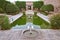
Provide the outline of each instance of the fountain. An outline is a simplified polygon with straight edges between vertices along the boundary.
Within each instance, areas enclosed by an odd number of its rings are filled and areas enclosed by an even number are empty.
[[[33,18],[34,12],[32,10],[28,10],[27,12],[26,10],[26,17],[27,21],[26,24],[28,29],[23,31],[23,35],[26,37],[37,37],[39,33],[35,28],[34,30],[33,22]]]
[[[26,10],[26,18],[27,22],[26,20],[26,25],[17,25],[11,29],[18,29],[23,30],[22,33],[22,35],[26,37],[31,37],[29,38],[33,37],[37,37],[39,34],[40,33],[36,30],[40,29],[40,26],[38,25],[34,25],[33,22],[33,18],[34,12],[32,10],[28,10],[27,12]]]

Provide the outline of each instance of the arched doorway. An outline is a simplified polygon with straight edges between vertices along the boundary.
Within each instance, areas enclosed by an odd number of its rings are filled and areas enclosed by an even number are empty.
[[[31,10],[31,6],[28,6],[28,10]]]

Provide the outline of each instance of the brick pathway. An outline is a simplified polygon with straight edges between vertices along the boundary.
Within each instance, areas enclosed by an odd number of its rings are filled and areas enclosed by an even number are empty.
[[[38,30],[39,32],[39,36],[35,38],[28,38],[23,36],[22,34],[22,30],[18,30],[14,29],[16,30],[12,30],[0,31],[0,40],[60,40],[60,30],[54,30],[46,29],[42,29]]]

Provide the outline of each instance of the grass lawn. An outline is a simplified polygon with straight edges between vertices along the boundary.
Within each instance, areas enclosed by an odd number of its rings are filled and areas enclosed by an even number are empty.
[[[18,24],[18,25],[22,25],[26,24],[26,15],[24,15],[11,24],[11,26],[14,26]]]
[[[39,17],[35,14],[33,18],[33,24],[37,25],[41,25],[39,26],[43,29],[47,29],[51,27],[50,26],[49,23],[44,20],[43,19]]]

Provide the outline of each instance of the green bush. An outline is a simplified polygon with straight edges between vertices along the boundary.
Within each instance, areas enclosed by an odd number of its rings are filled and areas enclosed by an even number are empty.
[[[15,5],[7,1],[6,0],[5,12],[10,15],[14,15],[18,13],[19,13],[19,8]]]
[[[3,9],[1,7],[0,9],[0,13],[4,13]]]
[[[50,4],[46,5],[43,5],[41,8],[42,11],[46,11],[51,12],[49,11],[54,11],[54,6]]]
[[[35,8],[39,8],[40,9],[44,4],[44,2],[42,1],[36,1],[38,2],[33,2],[33,7]]]
[[[17,1],[15,2],[19,9],[21,10],[21,8],[27,9],[26,8],[26,2],[23,2]]]
[[[0,0],[0,8],[4,9],[5,5],[5,0]]]
[[[0,13],[4,13],[5,4],[5,0],[0,0]]]
[[[56,29],[60,29],[60,14],[55,14],[57,15],[53,15],[50,19],[51,24],[51,28]]]
[[[1,30],[5,30],[10,29],[10,25],[8,17],[6,16],[1,15],[0,18],[0,24]]]
[[[40,11],[41,14],[42,12],[42,14],[47,16],[49,13],[44,11]]]
[[[19,13],[19,8],[15,5],[12,3],[5,0],[0,0],[0,14],[2,12],[3,13],[4,12],[11,15],[15,15],[15,14]]]

